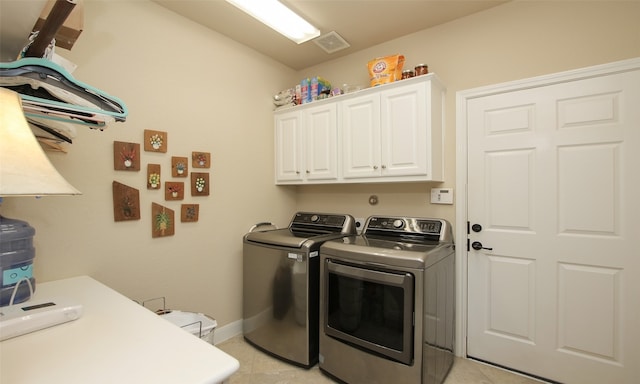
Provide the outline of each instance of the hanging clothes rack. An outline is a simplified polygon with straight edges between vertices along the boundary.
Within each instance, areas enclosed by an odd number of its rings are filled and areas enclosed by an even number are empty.
[[[24,113],[28,120],[38,118],[41,124],[43,119],[49,119],[61,122],[84,125],[90,128],[103,130],[110,122],[125,122],[128,111],[123,101],[96,88],[77,80],[62,67],[47,59],[39,58],[25,58],[7,63],[0,63],[0,86],[16,91],[21,95]]]
[[[44,24],[33,40],[23,51],[23,57],[13,62],[0,63],[0,86],[16,91],[20,94],[25,116],[32,127],[47,134],[49,140],[60,140],[70,143],[75,134],[75,126],[80,125],[95,129],[103,130],[111,122],[124,122],[129,113],[123,101],[76,79],[63,67],[43,57],[53,38],[75,6],[78,0],[56,0]]]

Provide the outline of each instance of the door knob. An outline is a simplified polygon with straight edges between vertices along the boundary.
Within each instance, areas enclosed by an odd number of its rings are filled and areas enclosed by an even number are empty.
[[[480,232],[482,230],[482,226],[479,224],[473,224],[471,227],[471,229],[475,232]]]
[[[483,247],[483,245],[481,242],[475,241],[471,244],[471,247],[475,250],[479,250],[483,249],[488,250],[493,250],[493,248],[485,247]]]

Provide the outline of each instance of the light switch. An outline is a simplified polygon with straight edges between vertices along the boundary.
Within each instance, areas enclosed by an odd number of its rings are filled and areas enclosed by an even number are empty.
[[[431,188],[431,204],[453,204],[453,188]]]

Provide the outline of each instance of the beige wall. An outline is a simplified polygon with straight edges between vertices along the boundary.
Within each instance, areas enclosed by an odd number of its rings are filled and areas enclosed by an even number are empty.
[[[471,16],[385,43],[367,50],[298,72],[300,77],[320,75],[337,84],[353,84],[368,85],[367,63],[371,58],[399,53],[406,57],[405,68],[411,68],[419,63],[427,63],[431,72],[437,73],[447,87],[445,169],[445,183],[398,184],[382,185],[310,186],[299,189],[297,208],[319,210],[329,209],[364,217],[374,214],[420,215],[445,218],[453,222],[455,217],[454,206],[429,204],[431,187],[455,187],[455,112],[456,92],[471,88],[620,60],[640,56],[640,1],[515,1]],[[378,195],[380,203],[375,206],[368,205],[368,197],[373,194]]]
[[[444,217],[454,221],[454,207],[429,205],[429,189],[433,186],[455,187],[455,94],[458,90],[640,56],[640,2],[516,2],[415,34],[297,73],[217,34],[185,20],[148,1],[99,2],[86,0],[85,30],[71,52],[61,52],[80,66],[73,76],[126,101],[131,113],[126,123],[114,124],[102,133],[82,128],[68,154],[50,154],[50,158],[65,177],[85,194],[79,197],[25,198],[6,198],[2,206],[2,215],[27,220],[36,228],[36,277],[40,282],[87,273],[137,301],[166,295],[169,307],[208,313],[216,318],[221,326],[241,319],[242,248],[241,237],[253,223],[266,220],[285,226],[295,210],[346,212],[362,217],[377,213]],[[446,183],[380,184],[334,186],[278,187],[273,185],[273,144],[271,95],[305,76],[321,75],[336,84],[367,84],[366,64],[372,57],[403,52],[409,66],[424,61],[448,85],[447,108]],[[165,201],[159,191],[146,191],[145,172],[113,171],[113,141],[142,142],[144,128],[168,132],[170,150],[165,154],[141,153],[143,170],[147,163],[161,163],[163,180],[170,180],[170,156],[188,156],[193,151],[210,151],[213,158],[211,195],[206,198],[186,198],[184,202],[200,203],[199,223],[177,223],[174,237],[151,239],[151,201],[163,204],[179,213],[179,203]],[[113,180],[138,188],[141,196],[141,221],[114,223],[111,188]],[[369,194],[378,194],[381,203],[372,208],[367,202]]]
[[[293,71],[209,30],[184,19],[148,1],[102,1],[85,1],[85,29],[72,51],[59,52],[78,65],[74,77],[124,100],[130,112],[126,122],[113,124],[103,132],[78,127],[78,136],[67,154],[49,154],[59,171],[84,194],[78,197],[6,198],[2,208],[3,215],[27,220],[36,230],[35,275],[40,282],[87,273],[137,301],[165,295],[171,308],[202,312],[213,315],[221,326],[241,318],[242,264],[242,235],[256,222],[270,220],[284,226],[295,211],[295,193],[276,188],[273,181],[272,93],[295,78]],[[176,223],[175,236],[152,239],[151,234],[151,203],[155,202],[173,209],[179,219],[181,202],[165,201],[162,191],[146,189],[146,163],[161,163],[163,181],[182,181],[169,176],[171,156],[191,156],[191,151],[208,151],[212,156],[210,197],[192,198],[188,192],[183,203],[200,203],[200,218],[198,223]],[[141,172],[113,171],[113,141],[143,143],[143,129],[165,131],[168,135],[167,154],[141,152]],[[141,219],[137,221],[113,222],[112,188],[113,180],[140,189]]]

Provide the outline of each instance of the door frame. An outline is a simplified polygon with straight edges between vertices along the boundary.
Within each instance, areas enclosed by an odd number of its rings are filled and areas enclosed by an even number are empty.
[[[468,290],[467,237],[467,224],[468,220],[467,191],[468,167],[467,168],[468,139],[466,122],[467,118],[467,111],[466,107],[469,100],[490,95],[533,88],[616,73],[640,69],[640,58],[635,58],[546,75],[465,90],[456,92],[456,154],[455,231],[454,235],[456,248],[456,301],[455,308],[456,312],[455,337],[454,351],[456,356],[467,357],[467,341]]]

